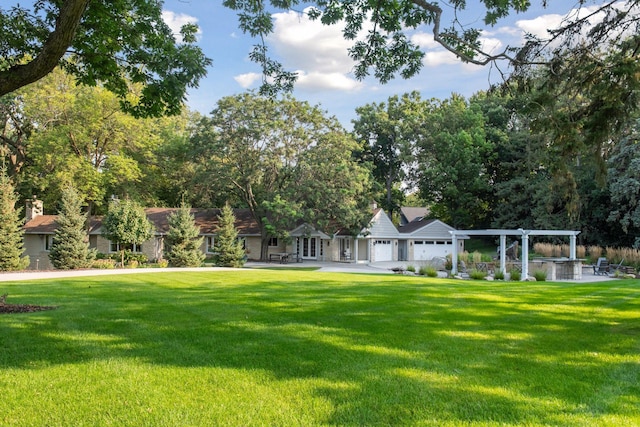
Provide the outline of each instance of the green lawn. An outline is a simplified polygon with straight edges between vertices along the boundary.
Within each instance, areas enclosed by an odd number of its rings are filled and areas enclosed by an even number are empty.
[[[0,283],[0,293],[9,293],[9,303],[57,305],[57,310],[26,314],[0,315],[0,426],[368,426],[375,425],[476,426],[639,426],[640,422],[640,288],[637,280],[587,284],[471,282],[389,275],[340,274],[303,271],[244,270],[235,272],[159,273],[7,283]]]

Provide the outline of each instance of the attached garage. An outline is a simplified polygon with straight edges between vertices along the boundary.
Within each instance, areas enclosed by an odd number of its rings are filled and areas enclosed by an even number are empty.
[[[393,247],[392,240],[379,239],[373,241],[374,249],[374,258],[375,262],[386,261],[393,261]]]
[[[453,252],[452,239],[450,232],[455,229],[440,221],[433,219],[420,219],[414,221],[399,228],[400,235],[407,240],[409,244],[408,251],[408,261],[426,261],[441,257],[445,257]]]
[[[436,257],[444,257],[452,252],[452,241],[436,240],[417,240],[413,242],[414,250],[414,260],[419,261],[430,260]]]

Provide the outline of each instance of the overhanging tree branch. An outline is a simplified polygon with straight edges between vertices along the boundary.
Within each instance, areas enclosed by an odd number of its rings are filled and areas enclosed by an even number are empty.
[[[0,72],[0,96],[4,95],[36,81],[48,74],[58,65],[60,60],[66,52],[73,40],[82,17],[90,0],[68,0],[62,2],[54,30],[45,41],[39,54],[32,60],[25,64],[17,64],[5,70]]]

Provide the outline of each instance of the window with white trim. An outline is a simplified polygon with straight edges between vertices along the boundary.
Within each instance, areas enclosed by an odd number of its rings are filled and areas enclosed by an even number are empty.
[[[210,253],[209,254],[215,253],[214,244],[215,246],[215,237],[213,236],[207,236],[206,239],[206,253]]]
[[[142,245],[140,244],[125,244],[110,242],[110,252],[115,253],[122,251],[120,250],[130,251],[133,253],[142,253]]]

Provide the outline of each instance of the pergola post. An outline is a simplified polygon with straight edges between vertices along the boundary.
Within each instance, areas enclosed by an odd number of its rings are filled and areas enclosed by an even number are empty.
[[[522,271],[521,280],[526,280],[528,277],[528,263],[529,241],[529,232],[522,229]]]
[[[576,258],[576,237],[578,237],[574,234],[570,236],[570,252],[569,257],[571,260],[575,260]]]
[[[503,275],[507,273],[506,264],[506,235],[501,233],[500,238],[500,261],[501,271]]]
[[[452,234],[452,269],[451,273],[454,277],[458,272],[457,270],[458,258],[458,244],[457,235],[454,230],[453,232],[449,232]]]

